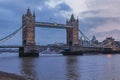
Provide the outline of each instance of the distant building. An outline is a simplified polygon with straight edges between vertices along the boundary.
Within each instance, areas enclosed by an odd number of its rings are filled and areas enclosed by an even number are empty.
[[[112,48],[114,50],[120,50],[120,41],[115,41],[115,39],[111,37],[108,37],[101,43],[103,47]]]
[[[94,35],[91,41],[91,45],[95,46],[99,44],[99,43],[95,36]]]
[[[47,46],[66,46],[66,44],[64,43],[60,43],[56,42],[52,44],[48,44]]]
[[[112,42],[116,41],[115,40],[115,39],[111,37],[107,37],[103,42],[105,44]]]

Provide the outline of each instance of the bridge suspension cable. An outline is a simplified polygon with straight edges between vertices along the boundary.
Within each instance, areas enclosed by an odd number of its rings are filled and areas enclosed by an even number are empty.
[[[22,28],[26,27],[24,26],[25,27],[21,27],[12,33],[1,39],[0,40],[0,44],[1,44],[7,41],[12,38],[18,33],[22,30]]]
[[[103,44],[94,45],[90,39],[79,29],[79,33],[82,35],[80,36],[84,38],[84,40],[81,39],[82,45],[84,46],[85,46],[87,45],[86,44],[85,45],[83,44],[85,43],[86,43],[86,42],[86,40],[88,45],[87,46],[88,47],[89,46],[90,47],[104,47],[102,46]]]
[[[100,45],[96,45],[92,44],[91,40],[79,29],[79,33],[82,35],[80,36],[84,38],[84,40],[80,39],[82,43],[83,46],[90,47],[98,47]]]
[[[84,34],[79,28],[79,32],[84,39],[84,40],[89,41],[91,40],[85,35]]]

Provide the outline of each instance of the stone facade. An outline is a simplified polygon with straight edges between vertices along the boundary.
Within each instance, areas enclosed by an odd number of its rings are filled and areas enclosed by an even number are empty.
[[[26,14],[24,16],[23,14],[22,21],[23,31],[22,29],[23,33],[23,45],[26,46],[32,46],[36,45],[35,42],[35,15],[34,14],[32,15],[29,9],[28,9]]]
[[[70,20],[67,20],[66,23],[67,25],[72,26],[74,27],[66,30],[67,36],[67,45],[70,46],[71,45],[72,46],[79,45],[79,33],[78,35],[79,27],[79,20],[74,18],[74,16],[72,14]]]

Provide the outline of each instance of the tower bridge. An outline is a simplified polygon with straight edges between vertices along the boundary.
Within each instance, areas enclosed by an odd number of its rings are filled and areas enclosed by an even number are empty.
[[[30,9],[28,9],[26,13],[27,14],[23,14],[22,19],[22,27],[19,28],[19,29],[12,33],[2,39],[0,39],[0,43],[6,42],[5,41],[10,39],[10,38],[15,36],[21,29],[22,31],[22,46],[2,46],[0,47],[8,48],[6,47],[11,48],[9,47],[13,48],[11,47],[15,48],[14,47],[18,48],[19,47],[19,56],[22,57],[30,56],[34,57],[38,57],[39,55],[39,48],[36,44],[35,39],[35,28],[38,27],[50,28],[54,28],[65,29],[66,31],[66,43],[67,45],[70,49],[70,51],[87,51],[85,52],[94,51],[100,51],[106,49],[103,47],[86,47],[81,45],[82,41],[83,40],[79,39],[79,31],[81,35],[85,40],[87,40],[89,43],[89,38],[88,40],[87,36],[85,36],[79,28],[79,19],[75,19],[73,15],[73,13],[71,16],[69,20],[66,20],[66,24],[54,23],[39,22],[35,20],[36,16],[35,18],[35,13],[31,14]]]
[[[52,23],[40,22],[36,22],[35,19],[35,13],[33,14],[32,15],[30,11],[28,8],[26,15],[25,13],[22,17],[22,28],[23,26],[22,31],[23,35],[22,33],[23,38],[22,36],[23,47],[20,47],[20,53],[19,51],[20,56],[39,56],[39,51],[37,45],[36,47],[35,36],[35,27],[42,27],[51,28],[55,28],[66,29],[67,39],[67,46],[70,46],[79,45],[79,38],[78,34],[79,24],[79,20],[74,18],[73,14],[70,19],[71,20],[67,20],[66,24]]]

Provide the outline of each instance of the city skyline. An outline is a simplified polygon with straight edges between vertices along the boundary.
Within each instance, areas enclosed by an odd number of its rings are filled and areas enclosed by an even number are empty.
[[[0,39],[4,37],[21,27],[22,23],[22,15],[27,12],[27,8],[30,8],[32,13],[33,12],[35,11],[36,17],[36,21],[45,22],[53,22],[64,23],[65,25],[66,19],[69,19],[71,14],[74,14],[76,18],[78,17],[80,22],[78,23],[80,24],[79,27],[85,34],[87,36],[91,39],[94,34],[98,40],[101,41],[105,39],[107,37],[112,37],[116,39],[116,40],[120,40],[119,36],[120,30],[119,26],[120,24],[120,14],[119,16],[120,11],[118,9],[120,0],[119,2],[119,0],[113,1],[115,0],[109,0],[105,1],[101,0],[97,1],[93,0],[90,1],[86,0],[80,0],[82,1],[77,0],[71,1],[73,0],[50,0],[32,1],[28,1],[30,0],[22,1],[24,0],[19,1],[11,0],[12,1],[6,0],[0,0],[0,6],[1,6],[0,10],[1,16],[0,14],[1,19],[0,17],[1,24],[0,22],[1,27],[0,32]],[[66,30],[56,29],[38,28],[36,28],[36,42],[42,45],[56,42],[66,42]],[[9,44],[22,44],[22,40],[21,33],[14,38],[7,42]],[[48,14],[49,12],[49,16]]]

